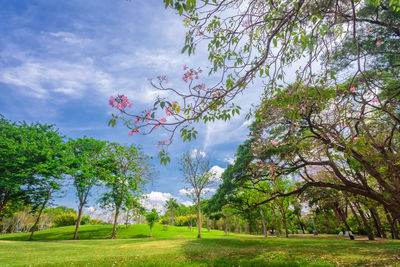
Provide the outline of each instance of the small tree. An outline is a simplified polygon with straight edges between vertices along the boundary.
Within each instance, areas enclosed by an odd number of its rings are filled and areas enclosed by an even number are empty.
[[[159,215],[157,211],[153,208],[151,212],[146,213],[146,219],[150,228],[150,232],[149,237],[152,237],[152,229],[155,223],[159,218]]]
[[[188,191],[188,196],[196,203],[197,209],[197,214],[198,238],[201,238],[201,229],[202,225],[201,214],[201,206],[200,208],[202,194],[206,193],[206,188],[211,185],[216,181],[215,173],[209,171],[210,169],[210,164],[208,159],[206,159],[205,155],[199,151],[195,150],[193,154],[186,153],[182,156],[181,163],[181,170],[183,174],[183,181],[191,187]]]
[[[102,172],[102,179],[108,189],[108,191],[103,196],[100,201],[104,207],[111,207],[115,210],[114,217],[114,224],[113,231],[111,238],[116,238],[116,228],[118,221],[118,217],[121,209],[132,203],[132,199],[137,198],[142,194],[142,187],[153,177],[153,171],[148,161],[148,157],[141,152],[140,148],[133,146],[133,145],[125,147],[113,142],[107,146],[104,160],[100,163]]]
[[[70,174],[73,180],[73,184],[76,190],[79,202],[76,226],[73,238],[75,241],[78,237],[78,232],[83,213],[83,208],[87,203],[87,199],[91,190],[94,186],[99,184],[99,175],[97,163],[100,159],[101,154],[106,142],[84,137],[76,140],[69,140],[67,149],[68,153],[68,174]]]

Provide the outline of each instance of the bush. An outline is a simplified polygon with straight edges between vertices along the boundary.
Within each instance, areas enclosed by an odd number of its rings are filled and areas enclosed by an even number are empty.
[[[76,224],[77,216],[75,213],[69,212],[62,212],[55,217],[54,222],[55,226],[58,227],[74,225]]]

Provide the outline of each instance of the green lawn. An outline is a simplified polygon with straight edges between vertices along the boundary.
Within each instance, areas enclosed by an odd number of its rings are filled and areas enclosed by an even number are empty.
[[[153,228],[153,237],[158,238],[192,238],[197,237],[197,228],[194,227],[191,232],[187,227],[168,226],[167,230],[163,230],[163,225],[155,224]],[[113,227],[113,225],[82,225],[79,229],[79,240],[96,239],[106,239],[111,236]],[[35,232],[34,236],[34,240],[71,240],[76,226],[68,226],[66,227],[62,227],[45,230],[39,232]],[[138,225],[132,225],[127,228],[124,226],[118,226],[117,231],[117,238],[121,239],[142,238],[147,238],[149,235],[149,226],[145,224],[140,224]],[[27,241],[29,237],[29,233],[18,233],[14,234],[10,234],[0,235],[0,240],[6,240]],[[202,234],[205,238],[212,237],[222,237],[226,236],[223,231],[213,230],[209,232],[205,229],[202,229]],[[229,236],[240,236],[244,237],[247,235],[229,233]]]
[[[17,241],[27,237],[23,234],[0,235],[0,266],[149,266],[335,266],[339,265],[352,266],[400,266],[400,241],[354,241],[339,239],[333,237],[327,238],[260,238],[237,236],[232,235],[226,236],[222,231],[213,231],[209,233],[204,232],[205,239],[197,240],[194,232],[190,233],[186,227],[171,227],[166,231],[162,230],[162,226],[157,225],[154,234],[155,238],[132,238],[132,235],[146,235],[148,230],[145,225],[136,225],[126,230],[122,228],[118,232],[118,237],[131,239],[103,240],[83,240],[75,241],[63,240],[55,241],[50,239],[57,237],[63,239],[69,239],[72,227],[67,227],[43,231],[35,237],[47,240],[33,242]],[[109,226],[84,226],[81,238],[100,238],[107,237],[111,230]]]

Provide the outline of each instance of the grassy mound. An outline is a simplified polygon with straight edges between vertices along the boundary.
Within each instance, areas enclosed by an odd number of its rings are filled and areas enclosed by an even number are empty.
[[[191,232],[187,227],[168,226],[167,230],[163,230],[163,225],[155,224],[153,228],[153,237],[160,238],[195,238],[197,235],[197,228],[193,228]],[[102,239],[106,239],[111,237],[113,225],[82,225],[79,229],[79,240]],[[76,226],[68,226],[66,227],[60,227],[36,232],[34,235],[34,240],[71,240]],[[124,226],[118,226],[117,231],[117,239],[146,238],[149,236],[149,226],[145,224],[136,224],[138,225]],[[6,234],[0,235],[0,240],[28,241],[29,233],[16,233],[14,234]],[[202,233],[203,237],[222,237],[227,235],[223,231],[215,230],[207,231],[207,229],[202,229]],[[229,236],[246,236],[242,235],[229,233]]]

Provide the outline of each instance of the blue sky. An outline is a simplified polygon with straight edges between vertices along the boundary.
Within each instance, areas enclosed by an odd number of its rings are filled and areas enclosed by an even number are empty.
[[[101,0],[72,0],[66,1],[44,0],[3,0],[0,4],[0,92],[0,114],[11,120],[55,124],[66,137],[73,138],[85,136],[128,144],[132,143],[140,144],[148,155],[155,156],[158,152],[154,145],[166,135],[161,131],[151,136],[128,136],[128,130],[118,125],[114,128],[107,127],[107,123],[113,111],[108,104],[109,96],[121,93],[126,94],[133,104],[134,109],[141,110],[150,106],[157,93],[149,84],[148,78],[167,75],[172,86],[184,86],[180,79],[184,65],[206,69],[208,63],[206,45],[199,47],[197,55],[189,57],[180,53],[184,43],[185,31],[181,18],[172,10],[165,10],[161,0]],[[198,126],[199,135],[197,140],[189,143],[176,139],[169,149],[172,155],[172,162],[166,167],[160,165],[157,158],[154,163],[159,172],[158,178],[146,189],[151,203],[159,206],[169,197],[176,197],[182,202],[187,201],[185,195],[180,193],[185,186],[181,181],[178,160],[183,152],[198,149],[205,152],[213,165],[224,169],[233,158],[237,146],[247,138],[249,122],[244,121],[244,113],[228,122],[219,122]],[[253,88],[253,93],[241,96],[238,100],[244,111],[248,110],[250,104],[257,101],[261,91]],[[76,200],[72,190],[68,190],[55,202],[76,208]],[[211,82],[214,77],[203,77],[205,82]],[[96,205],[96,198],[92,197],[89,205]]]

